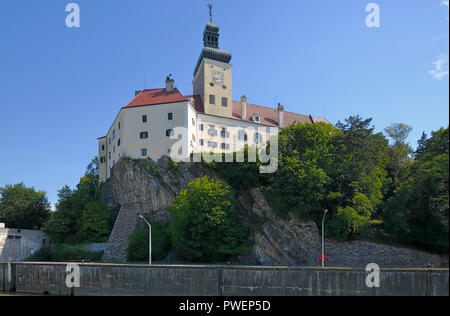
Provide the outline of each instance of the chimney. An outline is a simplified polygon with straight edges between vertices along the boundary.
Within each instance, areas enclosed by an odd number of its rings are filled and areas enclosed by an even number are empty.
[[[169,75],[166,79],[166,87],[165,91],[168,92],[172,92],[174,89],[174,80],[170,78],[170,77]]]
[[[284,127],[284,106],[282,106],[279,102],[278,104],[278,108],[277,106],[278,114],[279,127],[282,128]]]
[[[244,94],[241,98],[241,119],[243,120],[247,120],[247,98]]]

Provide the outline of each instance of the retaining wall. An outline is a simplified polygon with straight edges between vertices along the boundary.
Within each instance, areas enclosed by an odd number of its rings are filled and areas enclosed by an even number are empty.
[[[67,274],[65,270],[66,264],[46,263],[11,263],[13,283],[8,283],[6,277],[8,268],[6,264],[1,264],[0,275],[0,289],[14,287],[17,292],[25,293],[81,296],[92,295],[201,296],[307,296],[311,295],[332,296],[364,296],[368,295],[391,296],[449,296],[449,269],[382,269],[380,275],[381,288],[368,288],[365,281],[368,273],[364,269],[264,267],[218,266],[184,266],[162,265],[149,266],[139,265],[80,264],[81,277],[80,288],[68,289],[65,284]]]

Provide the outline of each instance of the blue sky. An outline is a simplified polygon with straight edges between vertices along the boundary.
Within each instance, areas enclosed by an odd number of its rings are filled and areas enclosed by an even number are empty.
[[[97,138],[104,135],[121,107],[130,101],[136,89],[163,87],[166,74],[173,74],[177,87],[185,94],[192,93],[192,75],[202,44],[202,30],[209,20],[206,0],[174,0],[170,1],[132,0],[77,0],[81,10],[81,27],[69,29],[65,26],[67,0],[1,0],[0,5],[0,134],[2,138],[0,157],[0,186],[21,182],[47,192],[51,202],[57,202],[56,191],[65,185],[75,186],[91,158],[96,155]],[[414,147],[421,133],[449,126],[448,55],[448,1],[434,0],[282,0],[214,0],[214,22],[221,26],[220,47],[233,53],[233,96],[236,101],[245,93],[250,103],[273,106],[280,101],[288,111],[325,117],[333,124],[351,115],[371,116],[379,132],[393,122],[404,122],[414,127],[409,140]],[[366,16],[365,7],[375,1],[381,8],[381,28],[368,28],[365,23]]]

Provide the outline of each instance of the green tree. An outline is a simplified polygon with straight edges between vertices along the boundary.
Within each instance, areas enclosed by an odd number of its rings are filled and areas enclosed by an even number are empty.
[[[44,191],[37,191],[33,188],[28,188],[22,183],[14,185],[7,185],[3,188],[0,188],[0,222],[4,222],[9,227],[25,229],[40,229],[48,218],[50,214],[50,205]]]
[[[400,123],[391,124],[391,125],[385,129],[386,134],[393,140],[393,144],[389,146],[388,152],[388,161],[387,170],[392,180],[392,185],[391,192],[400,184],[400,178],[407,166],[410,161],[410,156],[413,152],[412,149],[406,141],[407,138],[412,130],[412,127],[408,125]]]
[[[170,210],[173,220],[169,227],[172,243],[189,261],[198,262],[222,262],[227,259],[240,253],[245,247],[246,234],[236,215],[231,187],[219,181],[216,181],[205,176],[190,183],[187,189],[182,190],[174,202],[173,206]]]
[[[53,242],[77,244],[75,243],[103,242],[112,229],[111,220],[111,214],[106,205],[100,202],[101,198],[101,188],[98,183],[98,158],[94,157],[87,167],[84,176],[80,178],[79,183],[74,190],[67,186],[58,191],[58,201],[56,205],[56,211],[52,213],[50,218],[43,229],[51,235]]]
[[[85,242],[95,242],[102,241],[106,242],[109,236],[110,232],[109,223],[108,224],[109,216],[109,211],[107,206],[103,203],[99,201],[93,201],[86,204],[82,213],[80,224],[80,228],[77,234],[78,240]]]
[[[148,227],[144,228],[139,225],[130,236],[128,240],[127,257],[128,262],[147,262],[149,257],[149,238]],[[166,259],[171,249],[171,242],[167,224],[160,222],[150,222],[152,229],[152,261],[161,261]]]
[[[386,205],[383,213],[385,230],[396,239],[438,251],[448,252],[449,242],[449,229],[448,225],[449,215],[449,133],[447,128],[432,133],[431,138],[423,142],[423,147],[416,154],[416,159],[408,168],[406,178]]]

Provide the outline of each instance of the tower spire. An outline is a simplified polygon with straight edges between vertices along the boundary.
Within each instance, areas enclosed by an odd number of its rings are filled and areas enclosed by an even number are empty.
[[[212,25],[212,4],[208,4],[210,18],[210,22]]]

